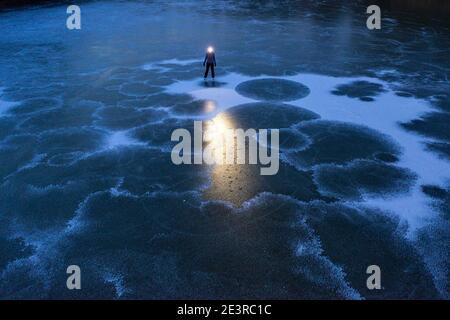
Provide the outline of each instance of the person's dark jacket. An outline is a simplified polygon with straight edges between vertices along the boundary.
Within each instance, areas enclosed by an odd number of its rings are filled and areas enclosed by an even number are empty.
[[[208,64],[214,64],[216,67],[216,63],[215,54],[214,52],[210,53],[206,53],[205,59],[204,60],[203,65]]]

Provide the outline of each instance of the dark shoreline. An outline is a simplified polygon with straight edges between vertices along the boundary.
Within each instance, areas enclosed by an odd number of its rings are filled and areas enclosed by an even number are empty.
[[[3,11],[22,9],[37,7],[46,7],[62,5],[81,4],[92,1],[87,0],[68,1],[56,0],[6,0],[4,1],[0,1],[0,12]]]
[[[331,0],[328,2],[341,2],[342,5],[363,4],[376,4],[388,10],[397,11],[406,11],[419,14],[435,14],[440,16],[450,14],[450,1],[444,0],[357,0],[350,4],[346,1],[335,0]],[[5,0],[0,2],[0,11],[2,10],[19,9],[28,6],[48,6],[66,4],[68,5],[73,4],[79,4],[85,2],[91,2],[88,0],[80,0],[75,3],[67,1],[57,0]]]
[[[21,0],[7,0],[5,1],[1,1],[0,4],[0,10],[5,9],[15,9],[27,6],[43,5],[47,5],[60,4],[64,3],[66,1],[44,0],[37,1]]]

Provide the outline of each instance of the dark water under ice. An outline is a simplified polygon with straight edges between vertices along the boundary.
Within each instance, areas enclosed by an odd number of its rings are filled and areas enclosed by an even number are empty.
[[[450,298],[450,27],[444,17],[416,17],[410,12],[384,11],[381,31],[368,31],[364,5],[344,6],[334,1],[211,1],[97,2],[82,2],[82,30],[70,31],[65,28],[66,7],[59,5],[0,11],[0,298],[320,298],[325,299]],[[192,129],[194,120],[225,119],[237,128],[280,128],[280,171],[275,176],[260,176],[258,165],[176,166],[170,161],[171,132],[178,128]],[[216,47],[218,79],[214,82],[202,82],[202,58],[207,45]],[[366,287],[366,267],[373,264],[381,266],[383,290],[370,292]],[[82,269],[82,291],[66,290],[66,268],[73,263]]]

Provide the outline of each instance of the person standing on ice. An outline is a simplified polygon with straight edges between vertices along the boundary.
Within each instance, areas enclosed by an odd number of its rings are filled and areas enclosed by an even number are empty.
[[[206,68],[204,76],[205,81],[207,77],[209,72],[209,69],[211,69],[211,73],[213,80],[215,77],[215,72],[214,68],[217,66],[216,62],[214,50],[212,47],[208,47],[205,58],[203,64],[203,66],[206,66]]]

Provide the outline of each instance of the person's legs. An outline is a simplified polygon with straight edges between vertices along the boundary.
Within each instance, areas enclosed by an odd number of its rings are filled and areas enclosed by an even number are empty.
[[[210,64],[206,64],[206,68],[204,76],[205,80],[207,77],[209,72]]]
[[[211,64],[211,71],[212,77],[214,80],[215,77],[215,73],[214,64]]]

